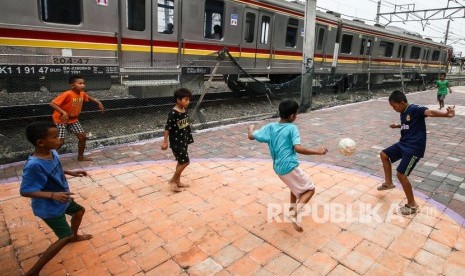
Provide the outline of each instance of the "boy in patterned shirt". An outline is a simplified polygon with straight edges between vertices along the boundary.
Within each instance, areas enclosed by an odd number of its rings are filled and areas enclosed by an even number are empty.
[[[194,142],[191,132],[188,115],[187,108],[193,93],[188,89],[184,88],[180,88],[174,92],[174,98],[176,103],[173,109],[169,112],[164,133],[164,139],[161,145],[161,150],[166,150],[168,147],[168,137],[169,139],[169,144],[175,158],[178,162],[173,177],[168,181],[171,187],[174,192],[181,192],[185,188],[191,185],[181,183],[180,178],[183,171],[189,164],[188,145]]]
[[[51,101],[50,105],[54,110],[52,117],[53,122],[55,123],[59,131],[60,144],[58,150],[63,145],[66,133],[66,129],[70,133],[74,133],[78,139],[78,154],[77,161],[92,161],[92,159],[84,156],[84,152],[86,145],[86,134],[78,120],[78,117],[82,110],[83,102],[91,101],[96,103],[99,109],[103,112],[104,108],[101,102],[96,99],[91,97],[84,91],[85,87],[85,83],[83,77],[78,75],[72,75],[69,80],[72,89],[64,92]]]

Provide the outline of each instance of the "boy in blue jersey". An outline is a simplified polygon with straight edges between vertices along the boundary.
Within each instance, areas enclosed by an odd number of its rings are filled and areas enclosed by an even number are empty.
[[[280,121],[266,125],[259,130],[254,131],[254,125],[248,126],[248,138],[260,142],[267,143],[273,160],[273,168],[276,173],[286,185],[290,188],[291,218],[290,218],[296,231],[303,231],[298,218],[299,213],[307,202],[311,199],[315,191],[314,185],[302,169],[299,168],[299,162],[297,157],[297,153],[308,155],[323,155],[327,153],[327,148],[311,149],[306,148],[301,145],[300,136],[297,126],[293,123],[296,119],[299,106],[297,102],[291,99],[287,99],[280,102],[279,109]]]
[[[415,201],[411,184],[408,178],[410,173],[418,162],[424,155],[426,144],[426,128],[425,117],[455,117],[455,107],[447,107],[445,111],[435,110],[429,110],[428,108],[413,104],[409,104],[405,95],[400,91],[393,91],[389,98],[389,103],[395,111],[400,113],[401,124],[390,124],[391,128],[401,128],[401,138],[397,143],[381,151],[380,156],[383,166],[385,177],[385,183],[378,187],[378,190],[388,190],[394,188],[392,180],[392,163],[401,160],[397,168],[397,177],[402,186],[407,199],[407,203],[399,209],[403,215],[408,215],[418,213],[418,206]]]
[[[59,131],[53,122],[39,121],[28,125],[26,129],[26,133],[27,139],[36,147],[33,153],[27,160],[23,170],[20,192],[22,196],[32,198],[31,202],[33,213],[40,218],[52,229],[59,239],[54,243],[45,251],[37,262],[25,275],[39,275],[40,270],[68,243],[91,239],[93,235],[78,235],[78,230],[84,214],[85,209],[74,201],[64,174],[75,176],[87,176],[86,171],[63,171],[56,150],[60,145]],[[71,215],[71,226],[67,223],[65,214]]]

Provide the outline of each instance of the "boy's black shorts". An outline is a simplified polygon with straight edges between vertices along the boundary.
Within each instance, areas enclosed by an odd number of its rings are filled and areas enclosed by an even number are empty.
[[[186,147],[171,147],[172,151],[175,158],[175,160],[177,160],[180,165],[186,164],[190,162],[188,154],[188,148]]]
[[[71,216],[75,214],[84,209],[83,207],[72,200],[71,200],[69,205],[64,214],[58,217],[54,218],[43,219],[46,224],[52,229],[59,239],[65,238],[73,235],[73,232],[71,228],[66,219],[65,213],[66,214],[71,215]]]
[[[400,146],[397,143],[393,145],[383,150],[383,151],[389,158],[391,162],[392,163],[397,162],[395,161],[401,160],[396,170],[400,173],[405,175],[408,176],[414,168],[420,159],[420,157],[414,154],[403,151],[402,150]]]

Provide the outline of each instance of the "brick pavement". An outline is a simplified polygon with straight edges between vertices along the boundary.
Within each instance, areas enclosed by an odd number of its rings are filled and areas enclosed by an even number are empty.
[[[171,175],[175,164],[169,151],[160,152],[157,140],[91,152],[94,162],[77,164],[69,154],[62,157],[63,166],[68,169],[86,167],[93,178],[69,178],[71,188],[76,194],[76,200],[87,208],[81,232],[94,234],[93,240],[68,245],[44,268],[42,275],[173,275],[329,275],[432,274],[459,275],[465,273],[465,232],[463,227],[465,211],[465,150],[464,143],[465,87],[456,87],[445,103],[456,103],[457,117],[450,119],[428,118],[428,144],[425,158],[421,160],[411,177],[421,209],[421,213],[410,217],[399,216],[393,208],[406,202],[401,188],[379,193],[375,187],[381,183],[382,170],[378,155],[380,150],[398,140],[399,132],[388,127],[390,122],[398,122],[398,116],[383,99],[317,111],[301,115],[296,122],[300,128],[303,144],[310,146],[326,145],[330,151],[326,156],[300,156],[302,166],[316,184],[317,192],[312,201],[312,212],[303,218],[304,233],[295,232],[289,223],[281,222],[283,215],[276,210],[289,199],[288,190],[273,173],[266,145],[246,140],[245,124],[197,133],[190,151],[193,160],[184,177],[193,187],[177,195],[170,192],[166,181]],[[46,225],[32,215],[28,199],[19,196],[18,187],[22,164],[0,166],[0,275],[20,274],[34,264],[38,257],[56,238]],[[347,159],[336,152],[337,143],[341,137],[351,137],[358,143],[357,154]],[[407,95],[410,102],[436,107],[435,93],[431,91]],[[334,217],[325,219],[325,206]],[[368,206],[378,206],[374,213],[369,211]],[[349,216],[354,220],[341,219],[342,215]]]

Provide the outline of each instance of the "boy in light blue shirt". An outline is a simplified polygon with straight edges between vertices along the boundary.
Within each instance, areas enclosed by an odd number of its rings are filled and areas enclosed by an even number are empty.
[[[257,140],[258,142],[267,143],[273,160],[273,168],[276,173],[286,185],[290,188],[291,216],[290,218],[296,231],[303,231],[300,222],[298,218],[298,214],[304,206],[312,197],[315,191],[315,187],[303,170],[299,168],[299,162],[297,157],[297,153],[308,155],[323,155],[327,153],[327,148],[311,149],[306,148],[301,145],[300,136],[297,126],[293,123],[296,119],[299,106],[297,102],[291,99],[285,99],[280,103],[279,108],[280,121],[268,124],[254,132],[254,125],[248,126],[248,138],[251,140]]]

